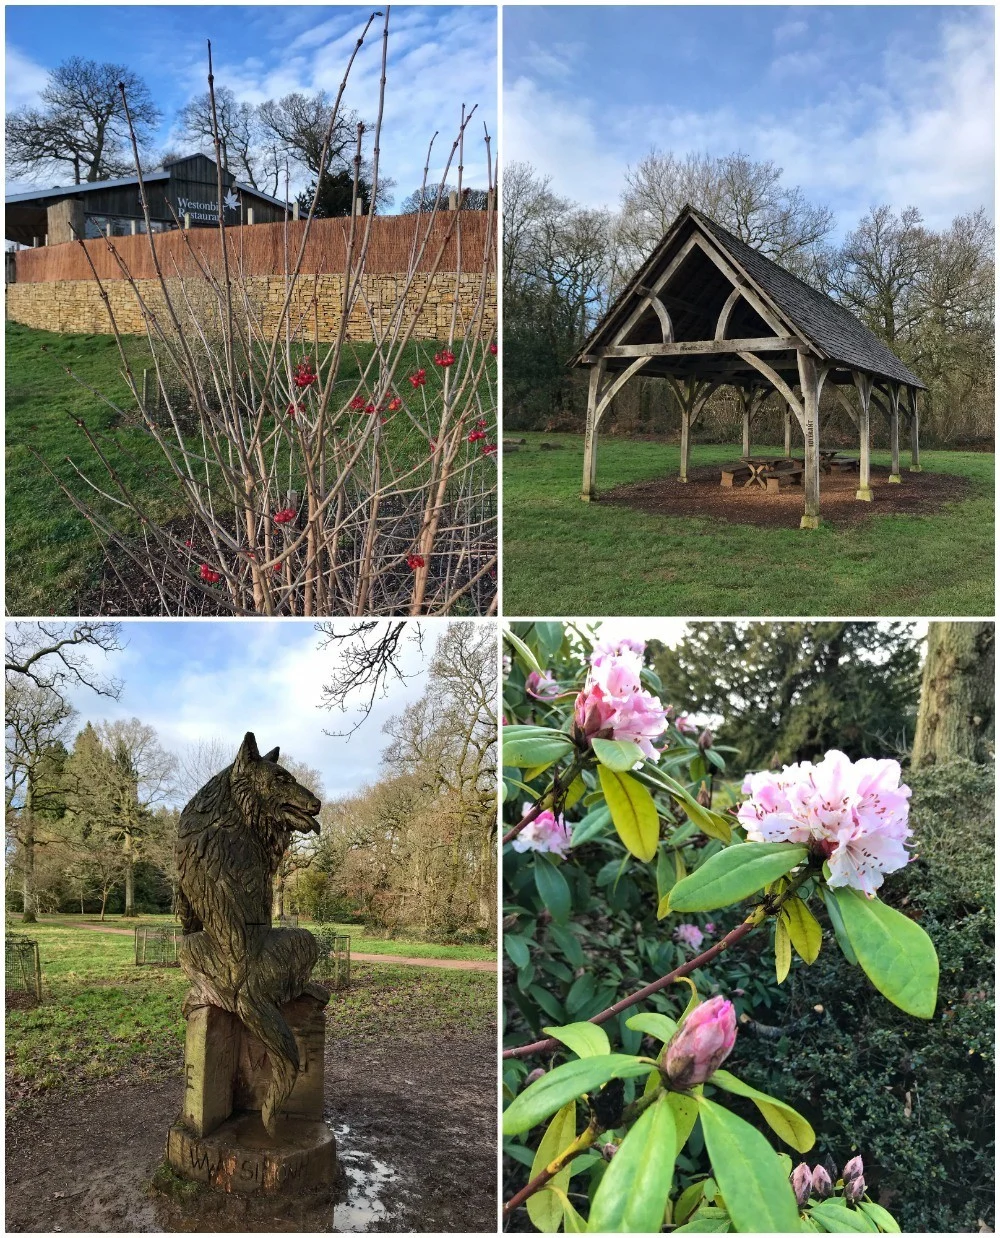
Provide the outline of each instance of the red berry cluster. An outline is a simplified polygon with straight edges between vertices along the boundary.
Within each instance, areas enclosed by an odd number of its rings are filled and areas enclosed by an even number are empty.
[[[413,375],[409,376],[409,381],[414,388],[418,388],[422,386],[426,385],[426,370],[422,368],[416,371]]]
[[[220,573],[212,569],[206,564],[202,564],[200,570],[200,575],[202,580],[207,583],[217,583],[221,578]]]
[[[439,366],[445,368],[452,366],[455,362],[455,358],[454,354],[451,350],[445,349],[435,355],[434,359],[434,363]]]
[[[417,571],[416,570],[425,566],[425,561],[424,557],[418,554],[412,554],[408,556],[406,561],[411,570]]]
[[[278,511],[273,518],[275,523],[282,524],[287,523],[295,519],[296,513],[295,509],[289,508]]]
[[[311,358],[307,356],[299,362],[293,375],[293,382],[296,387],[300,389],[306,389],[316,382],[318,377],[312,366]]]

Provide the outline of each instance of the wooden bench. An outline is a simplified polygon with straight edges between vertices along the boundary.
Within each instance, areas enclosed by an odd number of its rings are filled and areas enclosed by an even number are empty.
[[[744,486],[750,477],[750,470],[741,464],[723,465],[720,484],[724,488],[733,488],[737,486]]]
[[[766,479],[766,492],[771,493],[778,492],[782,486],[799,486],[803,485],[804,466],[795,465],[791,467],[783,467],[774,469]]]
[[[827,461],[827,466],[830,471],[855,471],[859,470],[860,461],[858,457],[844,456],[839,455]]]

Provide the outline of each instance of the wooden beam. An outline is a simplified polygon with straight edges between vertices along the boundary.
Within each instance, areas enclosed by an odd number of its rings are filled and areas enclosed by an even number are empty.
[[[918,473],[922,471],[919,455],[919,424],[918,389],[914,387],[908,388],[910,408],[910,446],[911,462],[909,468],[910,472]]]
[[[862,371],[855,371],[853,376],[860,402],[860,413],[856,420],[858,426],[860,451],[859,474],[859,485],[856,494],[856,500],[869,502],[873,501],[870,472],[870,408],[872,385],[870,377]]]
[[[742,290],[737,286],[730,294],[723,306],[718,318],[714,338],[718,341],[724,340],[730,316],[735,305],[742,295]]]
[[[786,351],[806,349],[805,343],[795,337],[767,337],[726,340],[704,340],[605,346],[596,351],[593,356],[606,359],[666,357],[696,355],[722,355],[752,351]]]
[[[583,476],[581,499],[588,502],[595,498],[596,474],[596,464],[597,410],[598,396],[603,376],[603,363],[599,362],[590,370],[589,381]]]
[[[900,385],[894,384],[888,388],[888,398],[890,417],[890,435],[891,471],[888,479],[890,483],[901,484],[899,453],[899,413],[901,390]]]
[[[777,372],[759,358],[748,352],[739,352],[739,356],[771,382],[777,391],[783,396],[799,422],[801,429],[805,432],[804,409],[804,401],[800,403],[789,384],[785,382]],[[806,354],[799,351],[798,356],[801,377],[801,358]]]
[[[818,441],[819,431],[819,403],[825,372],[820,370],[812,356],[806,352],[798,353],[798,360],[804,417],[803,424],[805,447],[804,489],[805,493],[804,513],[800,522],[800,527],[813,529],[820,526],[820,478]]]
[[[736,269],[727,257],[706,242],[701,236],[696,234],[694,238],[701,250],[726,277],[734,287],[739,289],[746,300],[776,334],[781,335],[786,327],[749,284],[746,277]]]
[[[688,239],[661,274],[647,291],[642,300],[633,310],[626,319],[624,323],[615,333],[613,337],[613,344],[617,345],[628,333],[646,310],[648,302],[647,297],[649,292],[658,295],[681,264],[694,249],[697,238],[695,234]]]
[[[643,356],[634,361],[623,371],[610,381],[606,388],[599,395],[596,408],[596,420],[598,424],[610,401],[632,376],[647,363],[648,358]]]

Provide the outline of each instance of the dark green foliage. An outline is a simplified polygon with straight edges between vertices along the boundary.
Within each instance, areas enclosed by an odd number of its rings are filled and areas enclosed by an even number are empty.
[[[327,173],[322,179],[314,216],[318,218],[328,218],[351,215],[354,198],[354,184],[353,175],[345,169],[334,173]],[[308,215],[316,190],[316,183],[314,180],[305,191],[298,196],[300,215],[303,219]],[[361,178],[357,187],[358,199],[362,202],[364,213],[368,214],[370,210],[371,186]]]
[[[813,1121],[818,1136],[809,1164],[829,1153],[839,1165],[858,1151],[863,1156],[872,1196],[891,1209],[905,1233],[975,1231],[981,1219],[993,1225],[994,1023],[992,771],[963,762],[910,776],[919,858],[888,880],[884,897],[921,923],[933,940],[941,962],[939,1001],[934,1019],[927,1022],[907,1017],[879,996],[856,968],[848,965],[827,933],[820,957],[810,969],[797,962],[769,1023],[786,1027],[818,1004],[824,1007],[822,1017],[808,1030],[773,1041],[740,1036],[731,1068],[750,1082],[785,1099]]]
[[[911,625],[829,621],[805,623],[690,623],[684,640],[671,650],[657,645],[653,661],[665,687],[665,698],[679,710],[723,717],[716,738],[739,749],[743,767],[750,769],[819,758],[830,748],[839,748],[852,758],[896,756],[912,738],[919,688],[919,647]]]

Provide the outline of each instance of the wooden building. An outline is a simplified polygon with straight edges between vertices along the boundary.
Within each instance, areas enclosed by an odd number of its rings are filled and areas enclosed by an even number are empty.
[[[871,502],[870,417],[873,407],[888,418],[891,455],[890,482],[900,483],[899,438],[901,416],[909,421],[912,472],[920,472],[917,394],[925,385],[871,331],[840,305],[808,285],[690,206],[685,207],[654,251],[600,321],[571,364],[590,368],[582,499],[596,498],[597,432],[601,418],[615,395],[634,375],[663,378],[681,412],[680,480],[686,483],[692,430],[709,396],[723,384],[738,388],[743,404],[743,455],[749,457],[751,421],[763,401],[776,393],[785,403],[785,455],[791,455],[791,417],[800,426],[803,444],[804,529],[818,527],[820,512],[819,401],[826,384],[857,427],[859,447],[857,500]]]
[[[6,196],[5,239],[29,246],[64,243],[79,236],[92,239],[102,235],[120,236],[146,231],[137,175],[122,178],[33,191]],[[166,231],[178,226],[217,227],[218,211],[217,165],[214,160],[201,153],[165,162],[163,169],[143,174],[153,231]],[[226,225],[283,221],[288,208],[285,202],[237,181],[232,173],[223,171],[224,217]]]

